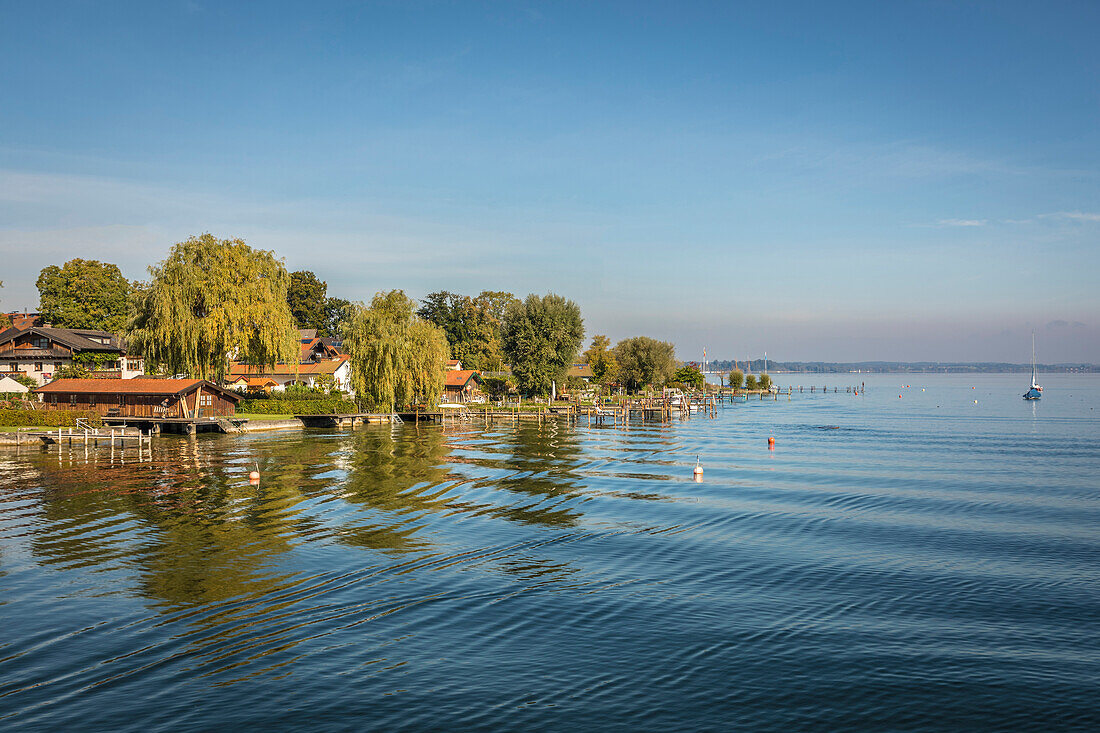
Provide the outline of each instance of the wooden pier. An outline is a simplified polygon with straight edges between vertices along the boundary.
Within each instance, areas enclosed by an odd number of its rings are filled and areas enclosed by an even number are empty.
[[[55,430],[44,430],[20,432],[19,435],[31,442],[35,440],[44,445],[81,444],[88,446],[108,445],[112,448],[116,446],[122,447],[147,444],[151,445],[152,435],[135,428],[94,428],[81,426],[77,428],[59,428]]]
[[[182,418],[153,417],[106,416],[101,419],[105,424],[111,427],[136,427],[143,432],[150,433],[170,433],[192,435],[198,432],[216,432],[223,433],[234,432],[242,425],[248,422],[247,418],[226,417]]]
[[[293,416],[302,422],[306,428],[316,428],[353,427],[364,423],[373,424],[383,424],[403,421],[403,414],[383,413],[347,413],[345,414],[302,414]]]

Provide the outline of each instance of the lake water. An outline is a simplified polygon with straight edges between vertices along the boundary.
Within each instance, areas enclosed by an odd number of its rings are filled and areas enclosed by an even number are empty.
[[[547,424],[406,427],[156,439],[150,456],[75,447],[0,452],[0,728],[23,731],[265,728],[315,730],[508,730],[1095,729],[1100,723],[1100,376],[1046,375],[1042,402],[1022,401],[1029,375],[777,375],[778,384],[841,385],[841,391],[724,407],[717,418],[598,428]],[[264,476],[259,487],[248,485],[254,462]],[[843,391],[859,380],[868,384],[861,397]],[[697,456],[705,470],[702,483],[691,479]]]

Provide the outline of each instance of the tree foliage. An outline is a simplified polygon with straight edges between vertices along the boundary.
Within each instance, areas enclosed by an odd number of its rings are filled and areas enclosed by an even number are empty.
[[[312,271],[296,271],[291,273],[287,293],[287,300],[292,314],[297,324],[300,329],[316,329],[320,332],[324,327],[325,308],[327,297],[327,283],[318,279]]]
[[[40,298],[40,310],[45,320],[56,327],[90,329],[119,333],[126,327],[127,305],[132,287],[115,264],[77,258],[67,262],[62,266],[50,265],[42,270],[36,282]]]
[[[78,362],[60,366],[53,374],[52,379],[55,380],[68,378],[83,379],[91,377],[91,372],[87,366]]]
[[[417,312],[419,316],[444,330],[449,346],[451,358],[460,360],[465,368],[496,371],[502,370],[504,360],[501,343],[501,328],[504,312],[509,304],[517,301],[511,293],[499,291],[483,291],[474,298],[447,291],[439,291],[430,294],[421,301],[421,306]]]
[[[757,380],[757,376],[750,374],[745,377],[745,389],[750,390],[756,390],[758,387]]]
[[[616,346],[613,353],[618,365],[619,380],[630,390],[636,390],[648,385],[662,385],[671,379],[676,369],[675,352],[673,344],[646,337],[641,336],[622,340]]]
[[[595,335],[592,343],[582,356],[590,368],[597,382],[601,384],[609,384],[617,379],[618,364],[612,352],[609,338],[605,335]]]
[[[523,301],[514,301],[507,306],[504,313],[501,333],[502,348],[522,393],[544,395],[549,394],[553,380],[561,382],[583,342],[584,330],[580,307],[574,302],[552,293],[545,296],[530,295]]]
[[[437,402],[443,390],[445,364],[447,357],[447,341],[443,330],[414,314],[414,302],[399,289],[374,296],[370,308],[358,306],[344,334],[344,347],[351,357],[353,386],[358,397],[375,409],[387,410],[419,402],[433,404]]]
[[[766,374],[762,374],[758,379],[758,388],[764,390],[770,390],[772,385],[772,381],[770,375]]]
[[[730,388],[737,389],[741,389],[744,385],[745,375],[740,369],[735,369],[729,373],[727,381]]]
[[[322,325],[318,331],[318,336],[329,337],[340,337],[351,320],[355,312],[355,305],[349,301],[341,298],[330,297],[325,300],[324,314]]]
[[[672,376],[671,381],[681,384],[692,389],[702,389],[705,385],[705,378],[696,364],[688,364],[679,368]]]
[[[239,239],[220,240],[206,233],[175,245],[165,260],[150,269],[151,282],[136,293],[127,335],[131,351],[143,354],[149,372],[185,373],[194,378],[222,380],[229,358],[272,368],[278,363],[297,363],[299,355],[297,328],[286,299],[290,279],[283,264],[272,252],[252,249]]]

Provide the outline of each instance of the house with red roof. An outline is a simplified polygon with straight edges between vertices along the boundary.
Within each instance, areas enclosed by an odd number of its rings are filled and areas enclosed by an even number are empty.
[[[247,380],[261,378],[275,382],[266,386],[265,391],[283,391],[287,386],[300,385],[310,388],[320,387],[327,381],[326,377],[331,377],[335,388],[343,392],[352,393],[350,357],[344,353],[331,358],[294,364],[276,364],[273,368],[265,366],[240,363],[232,363],[226,382],[236,389],[244,390],[252,386]]]
[[[481,373],[475,370],[449,370],[445,372],[444,391],[444,398],[448,401],[454,403],[462,403],[483,401],[483,394],[480,389],[481,379]]]
[[[183,418],[188,419],[226,417],[234,415],[240,396],[209,381],[197,379],[135,378],[131,379],[59,379],[33,390],[48,409],[94,411],[105,417],[165,418]]]

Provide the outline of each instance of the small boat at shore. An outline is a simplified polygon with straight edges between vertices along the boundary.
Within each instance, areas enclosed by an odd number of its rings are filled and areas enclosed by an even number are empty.
[[[1024,393],[1023,398],[1026,400],[1039,400],[1042,396],[1042,387],[1037,383],[1036,364],[1034,333],[1032,335],[1033,344],[1032,361],[1032,375],[1031,386],[1028,391]]]

